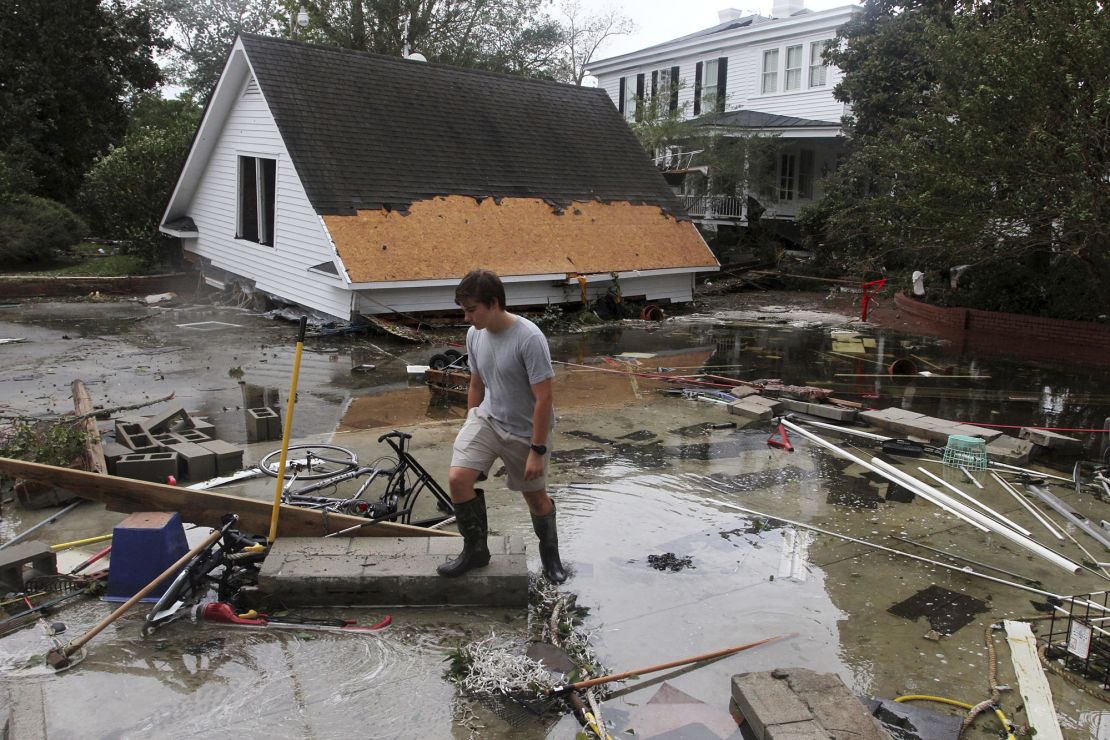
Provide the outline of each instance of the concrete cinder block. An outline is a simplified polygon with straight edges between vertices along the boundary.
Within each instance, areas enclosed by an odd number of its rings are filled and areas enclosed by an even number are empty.
[[[835,674],[821,674],[805,669],[790,669],[786,681],[794,692],[812,712],[817,723],[823,729],[828,737],[846,740],[888,740],[888,736],[867,708]]]
[[[248,441],[252,442],[272,440],[281,438],[281,422],[275,410],[267,407],[247,408],[245,414]]]
[[[0,583],[7,591],[23,592],[26,579],[57,574],[57,556],[46,543],[35,541],[17,543],[0,551]]]
[[[234,445],[222,440],[213,439],[206,442],[196,443],[216,455],[216,462],[217,474],[223,475],[235,472],[243,468],[243,450]]]
[[[211,438],[206,434],[196,429],[191,429],[173,433],[178,437],[187,442],[200,443],[210,441]]]
[[[760,420],[769,420],[774,416],[773,412],[768,408],[762,405],[751,403],[751,398],[746,398],[729,404],[727,406],[729,414],[736,415],[749,419]]]
[[[116,424],[116,441],[136,453],[153,453],[158,451],[160,447],[149,433],[138,423]]]
[[[818,723],[811,720],[810,721],[796,722],[785,724],[772,725],[767,727],[763,736],[764,740],[829,740],[836,737]]]
[[[171,432],[164,432],[162,433],[152,434],[152,437],[156,443],[163,447],[169,447],[169,446],[186,442],[186,440],[179,435]]]
[[[177,453],[164,451],[153,453],[135,453],[120,457],[116,463],[117,476],[125,477],[154,482],[165,482],[169,476],[176,476],[178,472]]]
[[[281,538],[272,546],[259,574],[259,589],[266,595],[280,594],[281,602],[289,606],[422,606],[429,605],[523,607],[527,604],[528,578],[525,548],[522,539],[514,537],[490,537],[491,563],[455,579],[445,579],[436,574],[436,566],[456,556],[462,547],[461,538],[431,537],[386,538],[382,537],[344,538]]]
[[[183,442],[171,445],[167,448],[177,454],[179,477],[194,482],[201,482],[217,476],[217,455],[212,451],[193,442]]]
[[[105,458],[108,473],[115,476],[115,465],[117,460],[124,455],[132,454],[132,450],[119,443],[110,441],[102,441],[102,447]]]
[[[784,409],[840,422],[851,422],[855,420],[858,411],[852,409],[847,409],[825,404],[806,402],[794,399],[782,398],[781,402]]]
[[[174,404],[167,410],[159,414],[149,417],[142,422],[142,426],[152,435],[170,431],[171,427],[188,416],[184,408],[181,404]]]
[[[772,677],[770,672],[738,674],[732,677],[731,695],[750,729],[759,740],[766,740],[768,727],[810,721],[814,719],[809,709],[794,693],[786,682]]]
[[[1059,451],[1074,452],[1081,452],[1083,447],[1081,440],[1046,430],[1022,427],[1019,431],[1018,435],[1020,439],[1027,440],[1039,446]]]

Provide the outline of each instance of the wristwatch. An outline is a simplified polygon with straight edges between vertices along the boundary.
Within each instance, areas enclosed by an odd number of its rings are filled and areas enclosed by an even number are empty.
[[[531,444],[530,447],[531,450],[542,456],[546,455],[547,451],[546,445],[540,444]]]

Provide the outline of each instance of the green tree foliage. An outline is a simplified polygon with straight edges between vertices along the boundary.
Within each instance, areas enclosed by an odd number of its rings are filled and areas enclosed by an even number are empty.
[[[150,11],[166,29],[167,35],[171,41],[167,71],[172,80],[186,89],[197,100],[206,100],[214,88],[236,35],[242,32],[279,35],[289,35],[288,18],[283,16],[283,4],[278,0],[147,0]]]
[[[61,251],[73,247],[88,231],[81,219],[60,203],[47,198],[19,193],[0,198],[0,265],[19,265],[51,262]]]
[[[82,210],[97,236],[123,241],[123,251],[141,257],[150,265],[174,260],[176,240],[159,233],[158,226],[187,154],[200,118],[200,109],[188,96],[174,101],[151,95],[138,103],[129,130],[122,142],[96,161],[88,174],[78,199]]]
[[[828,55],[845,73],[836,95],[852,106],[850,157],[826,183],[826,199],[804,215],[805,224],[826,257],[860,267],[939,269],[962,263],[970,264],[959,294],[941,299],[992,305],[1079,319],[1106,312],[1110,304],[1105,288],[1110,278],[1110,78],[1110,22],[1101,3],[1091,0],[1002,0],[956,3],[938,0],[903,3],[869,0],[858,19],[840,30],[841,47]]]
[[[6,160],[9,172],[18,172],[23,186],[32,185],[34,194],[66,201],[75,193],[89,164],[126,130],[129,98],[135,91],[155,89],[162,77],[152,55],[163,43],[144,13],[120,0],[9,0],[0,4],[0,154]]]
[[[542,0],[302,0],[285,0],[289,18],[295,17],[298,7],[305,7],[311,21],[298,38],[342,47],[398,56],[406,45],[431,61],[553,79],[559,71],[562,30],[558,23],[544,12]]]

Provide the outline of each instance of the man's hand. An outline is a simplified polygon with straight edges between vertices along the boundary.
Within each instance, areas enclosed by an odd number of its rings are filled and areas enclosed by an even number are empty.
[[[535,451],[531,450],[527,458],[524,476],[524,481],[532,481],[542,476],[544,472],[545,460],[544,456],[540,455]]]

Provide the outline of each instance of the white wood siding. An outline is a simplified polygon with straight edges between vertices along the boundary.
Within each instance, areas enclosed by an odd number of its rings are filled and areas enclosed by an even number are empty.
[[[251,75],[240,93],[219,136],[187,211],[198,227],[198,238],[185,243],[186,249],[210,260],[214,266],[254,281],[257,289],[312,309],[346,320],[351,317],[352,298],[342,279],[309,272],[307,268],[334,259],[334,249],[320,219],[310,204],[271,114]],[[238,162],[239,155],[276,159],[274,247],[269,247],[236,238]]]
[[[702,45],[695,51],[685,50],[669,54],[665,48],[644,56],[644,60],[629,61],[629,66],[597,73],[598,86],[605,90],[619,108],[619,81],[621,77],[635,78],[637,74],[644,73],[648,81],[652,70],[675,66],[680,67],[680,82],[679,105],[687,118],[692,117],[697,63],[728,57],[726,89],[726,110],[748,109],[776,115],[784,115],[838,123],[845,112],[845,106],[833,98],[832,91],[841,78],[841,71],[834,67],[828,67],[824,87],[808,88],[808,68],[810,44],[815,41],[832,40],[835,36],[835,26],[826,21],[799,28],[797,23],[776,33],[773,22],[757,24],[746,33],[733,38],[722,38],[716,46]],[[803,44],[802,88],[783,93],[783,68],[786,46]],[[762,54],[765,49],[779,49],[778,94],[761,94],[762,72]]]
[[[357,291],[357,312],[365,314],[387,314],[392,312],[443,311],[459,310],[454,301],[455,285],[405,288],[369,289]],[[687,302],[692,300],[694,276],[689,273],[657,275],[619,279],[621,294],[630,298],[641,297],[648,301],[675,302]],[[569,285],[556,285],[549,280],[530,282],[506,282],[506,300],[508,307],[521,306],[541,306],[549,304],[574,303],[580,301],[580,289],[577,283]],[[587,284],[587,295],[591,300],[605,294],[613,283],[607,280]]]

